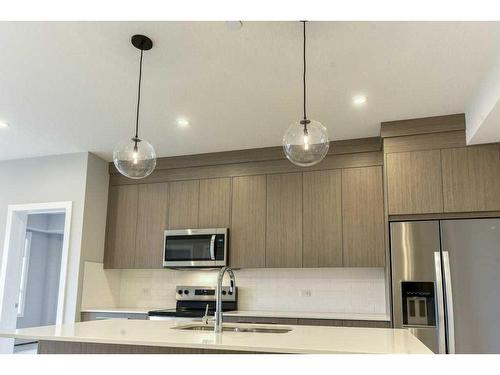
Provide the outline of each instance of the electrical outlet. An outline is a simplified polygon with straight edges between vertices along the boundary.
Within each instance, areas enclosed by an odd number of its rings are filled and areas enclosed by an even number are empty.
[[[310,289],[301,289],[300,292],[300,296],[303,297],[311,297],[312,293]]]

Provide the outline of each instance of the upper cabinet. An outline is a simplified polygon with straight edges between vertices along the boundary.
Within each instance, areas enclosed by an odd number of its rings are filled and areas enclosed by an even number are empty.
[[[190,180],[188,181],[177,181],[169,183],[169,190],[168,229],[181,229],[198,228],[199,198],[200,180]]]
[[[500,153],[499,144],[489,145],[445,148],[433,150],[390,153],[386,154],[387,191],[389,215],[475,212],[500,210],[500,195],[497,190],[500,185]]]
[[[425,151],[414,151],[408,152],[390,153],[386,155],[387,190],[388,200],[388,211],[390,215],[401,214],[409,214],[436,213],[443,212],[443,197],[441,171],[441,155],[440,150],[427,150]]]
[[[215,178],[213,179],[208,179],[200,180],[199,193],[199,217],[198,228],[225,228],[230,226],[231,183],[231,178]]]
[[[302,267],[302,173],[288,173],[286,174],[275,174],[267,176],[267,202],[266,225],[266,267],[271,268],[286,267],[291,268]]]
[[[340,169],[334,170],[303,172],[303,267],[340,267],[343,265],[342,248],[342,188],[341,177],[342,173]]]
[[[168,192],[166,183],[155,184],[112,186],[109,192],[108,214],[105,247],[104,267],[121,269],[126,268],[158,268],[162,267],[163,233],[166,228]]]
[[[139,190],[137,216],[136,245],[134,268],[159,268],[162,266],[164,235],[167,225],[168,199],[168,187],[167,183],[157,183],[153,184],[143,184],[139,185]]]
[[[485,145],[483,146],[476,146],[445,149],[441,150],[442,160],[443,182],[444,212],[458,212],[489,211],[500,210],[500,166],[499,145]]]
[[[375,167],[351,168],[342,170],[342,206],[343,250],[343,266],[348,267],[385,267],[385,243],[384,236],[385,228],[382,166]]]
[[[231,229],[230,230],[230,249],[229,256],[230,266],[236,268],[257,268],[266,266],[266,248],[265,244],[266,236],[266,175],[250,176],[234,177],[232,185]]]
[[[115,173],[111,175],[105,255],[105,267],[110,268],[162,268],[165,229],[229,228],[228,263],[233,268],[370,267],[384,266],[384,214],[381,173],[383,160],[380,139],[335,142],[333,150],[321,163],[309,168],[297,167],[284,158],[281,147],[258,150],[245,150],[207,155],[169,158],[159,161],[158,168],[151,176],[139,181],[127,179]]]
[[[134,268],[137,218],[138,196],[139,185],[126,185],[124,186],[110,186],[109,193],[107,215],[104,262],[104,268]]]

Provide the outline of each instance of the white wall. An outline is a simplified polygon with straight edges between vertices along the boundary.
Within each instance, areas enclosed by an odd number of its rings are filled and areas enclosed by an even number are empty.
[[[303,268],[299,269],[247,269],[234,271],[239,294],[237,307],[241,310],[324,312],[383,314],[388,315],[386,309],[385,272],[383,268]],[[186,271],[162,269],[154,270],[102,270],[102,264],[87,263],[84,282],[85,302],[84,308],[129,307],[162,308],[175,308],[175,286],[182,285],[214,286],[216,282],[217,271]]]
[[[72,322],[79,317],[79,297],[81,293],[81,274],[82,262],[87,259],[102,259],[104,238],[104,229],[92,229],[93,226],[101,225],[105,221],[106,205],[101,197],[107,196],[108,183],[107,162],[89,153],[78,153],[18,160],[0,161],[0,257],[3,247],[8,205],[60,201],[73,201],[68,266],[68,273],[65,301],[64,322]],[[88,222],[91,228],[84,231],[84,225]],[[96,202],[91,201],[96,197]]]
[[[77,307],[77,315],[76,320],[80,321],[80,315],[79,311],[81,304],[85,262],[103,262],[104,254],[105,231],[108,197],[109,174],[108,163],[92,154],[88,154],[88,161],[86,175],[86,184],[84,206],[84,213],[82,233],[81,254],[80,264],[78,278],[78,283],[79,287],[76,301]]]

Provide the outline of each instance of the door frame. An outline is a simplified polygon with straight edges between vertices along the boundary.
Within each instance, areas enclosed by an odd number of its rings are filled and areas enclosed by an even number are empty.
[[[66,291],[70,236],[71,229],[72,201],[62,201],[60,202],[52,202],[8,205],[7,214],[7,219],[4,244],[0,272],[0,327],[4,330],[12,330],[16,329],[17,311],[13,302],[15,292],[18,288],[20,280],[20,275],[19,262],[22,257],[22,250],[24,247],[28,215],[33,214],[65,213],[65,218],[59,282],[56,322],[58,325],[63,323],[64,312],[66,299]]]

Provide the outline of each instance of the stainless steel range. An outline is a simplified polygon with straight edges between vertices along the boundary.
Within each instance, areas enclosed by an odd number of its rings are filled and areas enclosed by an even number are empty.
[[[176,286],[176,309],[155,310],[148,313],[150,320],[160,320],[199,321],[207,312],[209,316],[214,316],[216,305],[216,287],[200,286]],[[222,288],[222,311],[228,311],[237,310],[237,287],[232,292],[229,286]]]

